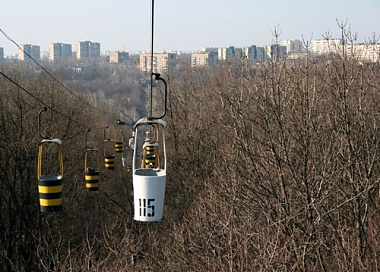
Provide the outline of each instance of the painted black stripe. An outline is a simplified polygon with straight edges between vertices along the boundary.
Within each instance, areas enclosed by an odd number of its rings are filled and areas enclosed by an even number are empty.
[[[45,186],[57,186],[62,185],[62,179],[48,180],[43,179],[39,179],[38,181],[38,185]]]
[[[58,199],[62,197],[62,192],[58,193],[39,193],[39,197],[43,199]]]
[[[85,174],[87,176],[98,176],[99,175],[99,171],[95,171],[91,172],[86,171]]]

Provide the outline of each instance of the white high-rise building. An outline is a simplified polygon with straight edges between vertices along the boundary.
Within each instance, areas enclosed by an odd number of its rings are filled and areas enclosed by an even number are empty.
[[[368,44],[349,44],[345,45],[345,53],[348,57],[356,59],[360,61],[371,62],[377,62],[380,58],[380,44],[372,44],[366,43]],[[343,44],[342,47],[341,51],[340,49],[341,55],[343,52]]]
[[[327,39],[329,40],[323,39],[320,39],[316,40],[310,40],[309,51],[313,54],[319,55],[317,54],[337,53],[339,51],[342,44],[342,40],[340,39]]]

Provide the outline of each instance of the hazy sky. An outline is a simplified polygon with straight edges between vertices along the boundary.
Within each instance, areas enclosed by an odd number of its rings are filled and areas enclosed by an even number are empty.
[[[340,31],[336,21],[348,21],[351,31],[358,33],[359,42],[363,42],[375,34],[380,36],[380,0],[227,0],[155,0],[155,34],[154,47],[156,52],[177,50],[182,51],[192,51],[207,47],[247,46],[254,44],[261,46],[272,43],[272,32],[277,26],[282,32],[279,40],[292,39],[301,39],[303,34],[305,39],[320,39],[327,31],[340,38]],[[130,52],[149,51],[151,34],[151,0],[66,0],[62,1],[48,0],[0,0],[0,28],[20,44],[28,43],[40,45],[41,51],[48,50],[49,42],[60,42],[72,44],[74,50],[77,41],[88,40],[101,43],[101,51],[110,50],[124,50]],[[17,48],[0,33],[0,47],[4,47],[5,55],[17,54]]]

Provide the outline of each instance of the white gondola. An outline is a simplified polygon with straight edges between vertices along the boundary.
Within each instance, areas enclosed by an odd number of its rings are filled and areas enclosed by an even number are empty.
[[[153,54],[154,50],[153,46],[154,14],[154,0],[152,0],[152,26],[151,71],[150,100],[150,111],[148,117],[139,119],[133,126],[133,135],[131,140],[133,141],[133,156],[132,171],[134,202],[134,221],[152,222],[161,221],[163,217],[166,179],[166,169],[167,163],[166,158],[165,135],[166,123],[163,119],[166,114],[167,108],[167,84],[165,80],[161,78],[159,73],[154,73],[153,68]],[[160,81],[164,84],[164,98],[163,113],[159,116],[153,115],[153,80]],[[157,111],[158,107],[156,102],[155,106]]]
[[[135,123],[134,128],[134,140],[132,172],[133,176],[134,208],[134,220],[138,221],[151,222],[162,220],[163,214],[165,193],[166,175],[166,158],[165,135],[166,122],[161,119],[154,119],[142,118]]]

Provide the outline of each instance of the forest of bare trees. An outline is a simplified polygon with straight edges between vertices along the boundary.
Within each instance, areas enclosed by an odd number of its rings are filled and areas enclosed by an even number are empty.
[[[121,156],[117,154],[115,170],[101,169],[100,191],[90,192],[84,186],[84,134],[88,126],[93,129],[94,141],[100,149],[103,143],[103,127],[115,123],[121,103],[137,103],[143,99],[138,95],[138,83],[125,82],[129,93],[123,95],[122,89],[107,97],[107,103],[98,104],[98,111],[83,101],[95,101],[96,95],[78,92],[73,95],[51,78],[40,71],[32,71],[21,66],[1,64],[0,71],[15,81],[0,76],[0,270],[5,271],[380,271],[380,186],[380,63],[363,63],[353,57],[343,54],[313,57],[291,62],[284,60],[263,63],[254,69],[244,60],[212,68],[193,69],[182,67],[169,75],[169,110],[165,119],[167,123],[168,173],[166,189],[164,219],[156,224],[133,221],[133,196],[131,176],[121,165]],[[43,105],[41,101],[52,108],[45,113],[43,126],[51,135],[62,139],[65,168],[62,212],[44,213],[39,211],[37,180],[37,148],[40,140],[37,128],[37,116]],[[132,131],[125,127],[126,137]],[[127,111],[137,111],[125,105]],[[106,91],[105,77],[102,83]]]

